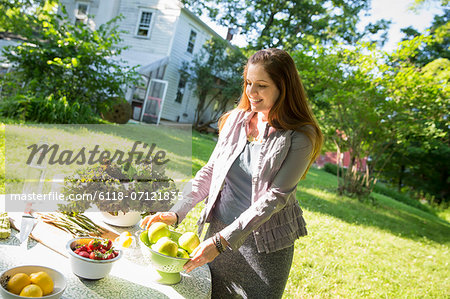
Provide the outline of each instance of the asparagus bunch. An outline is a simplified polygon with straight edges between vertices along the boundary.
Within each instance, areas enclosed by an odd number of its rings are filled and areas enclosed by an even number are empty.
[[[52,213],[35,213],[45,222],[51,224],[62,230],[66,231],[70,233],[75,237],[88,236],[94,235],[95,236],[100,236],[104,233],[104,229],[96,224],[90,219],[84,215],[80,214],[73,215],[69,215],[57,212]]]

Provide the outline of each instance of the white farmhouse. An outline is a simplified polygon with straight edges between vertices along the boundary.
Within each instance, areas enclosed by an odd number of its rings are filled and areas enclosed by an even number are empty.
[[[180,76],[180,68],[183,61],[190,62],[201,49],[203,44],[213,36],[220,37],[217,33],[186,8],[177,0],[85,0],[81,1],[69,0],[62,0],[61,3],[65,6],[68,13],[73,22],[87,22],[95,28],[121,14],[125,17],[119,22],[119,30],[126,30],[127,34],[122,34],[123,44],[131,47],[120,56],[131,66],[140,65],[139,72],[142,76],[142,84],[128,90],[127,97],[133,108],[133,119],[146,122],[158,122],[160,118],[175,122],[190,123],[194,121],[195,111],[198,100],[190,86],[186,84]],[[230,98],[230,108],[234,102]],[[207,117],[213,112],[208,110]]]

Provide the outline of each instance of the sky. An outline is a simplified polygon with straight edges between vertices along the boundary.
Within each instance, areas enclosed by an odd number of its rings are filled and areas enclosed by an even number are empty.
[[[408,9],[408,8],[414,0],[372,0],[372,5],[370,12],[370,16],[363,16],[361,19],[361,27],[372,21],[373,22],[382,18],[387,19],[392,21],[388,35],[388,40],[384,46],[383,50],[390,51],[394,49],[403,36],[400,29],[405,27],[412,26],[417,30],[421,32],[430,26],[436,14],[442,14],[442,11],[437,4],[427,4],[417,12],[414,12]],[[221,36],[225,39],[227,32],[227,28],[218,26],[209,20],[204,16],[199,17]],[[246,42],[244,36],[235,35],[233,38],[232,43],[238,46],[245,46]]]

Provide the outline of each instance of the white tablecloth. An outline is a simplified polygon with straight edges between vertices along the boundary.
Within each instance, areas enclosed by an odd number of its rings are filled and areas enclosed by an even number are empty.
[[[194,298],[198,299],[211,297],[211,274],[207,265],[198,268],[188,274],[183,272],[181,282],[174,285],[162,285],[152,281],[152,272],[149,265],[143,259],[139,247],[127,251],[122,259],[115,263],[109,275],[102,279],[94,281],[80,279],[72,273],[68,259],[41,244],[29,239],[27,244],[19,244],[17,230],[12,230],[12,234],[8,239],[0,240],[0,273],[12,267],[22,265],[40,265],[53,268],[63,273],[67,280],[68,285],[62,298],[79,299],[97,298],[116,299],[173,298]],[[138,230],[138,226],[126,229],[132,233]],[[120,228],[115,228],[118,233],[125,230]]]

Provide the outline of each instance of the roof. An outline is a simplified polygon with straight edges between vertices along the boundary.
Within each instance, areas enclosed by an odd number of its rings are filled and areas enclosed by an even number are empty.
[[[4,47],[14,45],[12,46],[17,46],[22,41],[10,39],[4,39],[0,38],[0,57],[3,57],[2,50]]]
[[[183,6],[182,9],[182,11],[186,13],[188,15],[194,19],[203,26],[212,34],[216,37],[221,39],[224,40],[224,38],[222,37],[210,27],[204,22],[196,15],[188,9],[187,8]]]
[[[213,35],[218,38],[227,42],[229,47],[236,49],[236,46],[232,45],[229,41],[225,39],[221,36],[204,22],[196,15],[188,9],[187,8],[183,6],[181,10],[194,19],[199,23]]]
[[[4,47],[9,46],[17,46],[22,41],[13,39],[5,38],[7,39],[0,38],[0,68],[8,69],[9,68],[13,65],[7,61],[2,51]]]
[[[126,50],[116,57],[126,61],[126,65],[132,67],[136,66],[140,66],[137,70],[140,74],[144,75],[148,75],[152,71],[157,69],[157,68],[166,64],[169,62],[169,57],[167,56],[149,53],[140,51],[130,50]]]

